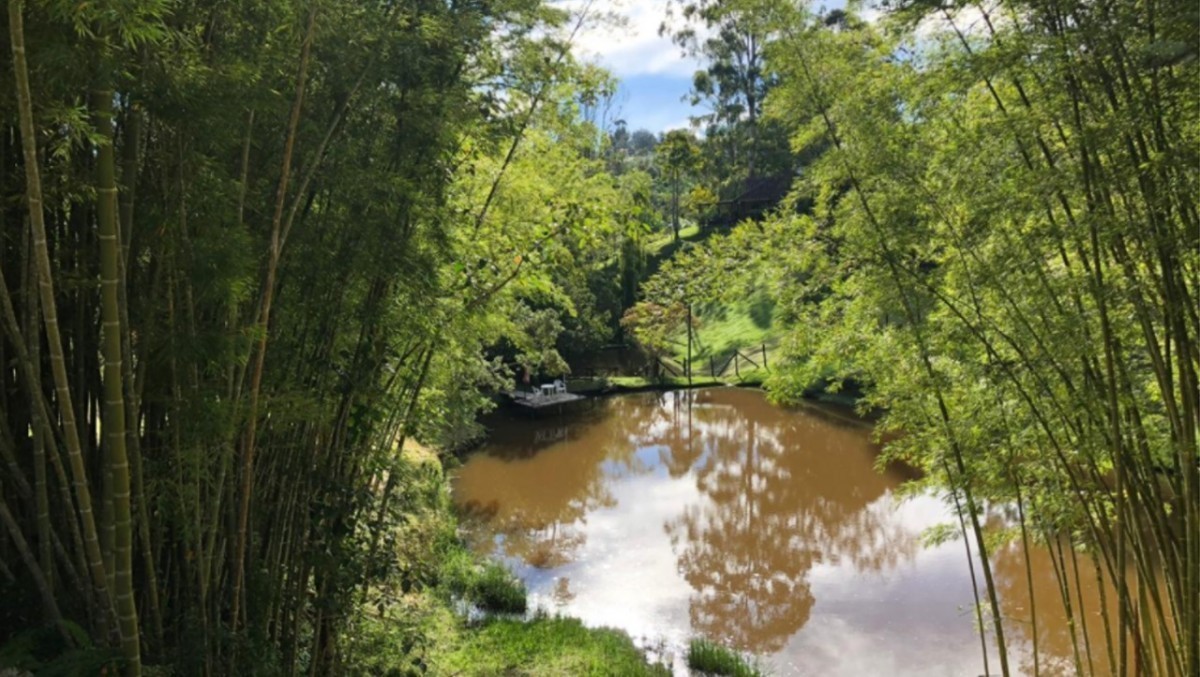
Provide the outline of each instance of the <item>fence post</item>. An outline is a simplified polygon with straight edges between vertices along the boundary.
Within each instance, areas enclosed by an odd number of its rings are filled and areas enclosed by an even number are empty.
[[[767,350],[764,342],[762,345],[762,351],[763,367],[764,371],[768,371],[767,356]]]
[[[734,357],[733,356],[735,370],[735,374],[740,380],[740,374],[738,362],[738,358],[740,357],[740,352],[735,352]]]
[[[710,377],[715,378],[716,376],[714,358],[710,355],[709,359],[710,365]]]
[[[692,307],[689,301],[687,308],[687,362],[685,366],[686,375],[688,379],[689,386],[692,385]]]

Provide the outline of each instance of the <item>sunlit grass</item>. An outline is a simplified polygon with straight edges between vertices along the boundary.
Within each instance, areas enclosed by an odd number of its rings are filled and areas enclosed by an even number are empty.
[[[686,377],[676,376],[666,376],[654,379],[632,376],[623,376],[609,377],[607,380],[610,388],[619,391],[632,391],[652,389],[714,386],[725,385],[726,381],[721,379],[695,374],[690,383]]]
[[[692,358],[691,363],[693,374],[724,376],[731,379],[739,375],[744,378],[755,370],[769,371],[772,350],[777,341],[780,331],[774,322],[773,303],[757,296],[745,302],[727,305],[712,305],[695,308],[696,326],[693,332]],[[674,358],[681,364],[687,361],[687,332],[682,330],[674,338]],[[751,359],[739,358],[736,368],[729,360],[736,351]],[[765,345],[767,350],[767,361],[765,365],[762,352]],[[761,383],[765,373],[756,379]]]

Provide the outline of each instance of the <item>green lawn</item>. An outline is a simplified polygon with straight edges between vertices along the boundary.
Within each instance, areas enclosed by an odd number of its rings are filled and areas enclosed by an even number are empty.
[[[666,376],[656,379],[634,376],[614,376],[607,379],[608,385],[611,390],[622,391],[635,391],[662,388],[704,387],[708,386],[727,385],[725,380],[711,377],[696,373],[690,383],[686,377],[674,376]]]
[[[749,372],[763,369],[762,347],[767,346],[767,368],[769,368],[773,351],[781,333],[773,323],[773,305],[763,297],[756,297],[748,301],[731,305],[700,307],[695,310],[699,326],[693,331],[692,362],[693,374],[710,375],[712,369],[722,370],[717,376],[735,378],[734,364],[725,365],[736,350],[752,360],[754,364],[739,358],[738,369],[743,377]],[[675,338],[674,360],[683,365],[687,358],[687,333],[681,330]]]

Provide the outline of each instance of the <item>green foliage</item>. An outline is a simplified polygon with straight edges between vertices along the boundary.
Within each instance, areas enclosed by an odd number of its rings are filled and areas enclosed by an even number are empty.
[[[343,637],[363,600],[376,612],[433,585],[454,539],[441,477],[397,459],[399,442],[413,436],[451,448],[467,444],[481,432],[475,420],[523,367],[559,376],[568,370],[559,346],[606,343],[641,270],[640,239],[654,219],[649,173],[609,171],[597,128],[586,116],[616,88],[611,75],[571,57],[571,12],[538,0],[472,3],[263,0],[241,3],[185,2],[14,3],[25,20],[32,135],[18,129],[16,71],[7,66],[0,77],[5,143],[0,157],[0,285],[18,323],[0,333],[0,351],[12,365],[25,345],[43,349],[6,389],[2,448],[15,450],[15,471],[0,478],[0,493],[33,548],[51,543],[36,499],[48,498],[53,535],[72,563],[85,561],[80,514],[95,514],[101,535],[96,567],[79,571],[85,586],[98,588],[117,552],[108,532],[130,537],[141,646],[147,655],[177,657],[179,671],[216,674],[337,673]],[[107,449],[85,435],[80,477],[53,478],[28,432],[48,417],[50,458],[60,458],[68,403],[77,408],[78,430],[117,430],[95,378],[104,364],[124,366],[128,459],[132,515],[129,529],[114,530]],[[114,158],[121,241],[118,308],[101,327],[97,203],[113,194],[93,177],[100,156]],[[57,316],[44,318],[31,262],[25,157],[11,141],[28,138],[35,148]],[[56,603],[99,639],[105,601],[56,579]],[[470,586],[483,604],[516,609],[525,597],[505,573],[486,567]],[[63,384],[54,382],[43,329],[47,321],[69,328]],[[117,132],[111,141],[93,121],[111,104]],[[33,598],[28,617],[4,614],[1,622],[24,626],[48,606]],[[101,359],[99,338],[120,331],[120,347]],[[111,91],[100,106],[80,94]],[[0,550],[14,552],[7,529]],[[33,402],[52,406],[43,420]],[[82,507],[81,487],[94,493]]]
[[[702,674],[735,677],[760,677],[766,673],[761,669],[756,661],[745,658],[737,652],[714,642],[704,639],[692,639],[688,646],[687,659],[688,667]]]
[[[656,159],[664,171],[678,178],[693,170],[699,163],[701,150],[694,135],[685,130],[676,129],[666,132],[655,149]]]
[[[489,611],[507,613],[524,613],[526,609],[526,591],[523,583],[517,579],[504,566],[490,561],[483,568],[468,590],[467,597],[474,600],[479,607]]]
[[[697,115],[695,121],[706,126],[707,175],[737,192],[744,178],[790,170],[790,159],[785,142],[787,129],[779,124],[764,125],[761,119],[764,101],[773,83],[767,69],[768,48],[777,33],[771,23],[775,3],[761,0],[675,0],[668,4],[668,15],[659,32],[666,33],[689,55],[701,61],[703,68],[694,74],[691,96],[692,104],[706,103],[707,112]]]
[[[700,185],[695,185],[683,195],[681,207],[683,213],[692,219],[702,223],[710,220],[714,217],[719,200],[717,195],[707,187]]]
[[[680,241],[685,242],[697,239],[701,233],[699,224],[691,223],[680,228],[678,241],[675,240],[673,233],[666,233],[649,241],[646,246],[646,254],[650,257],[664,257],[679,250],[677,246]]]
[[[748,312],[755,326],[761,329],[765,330],[770,328],[772,324],[775,305],[775,301],[764,293],[760,292],[750,299],[749,304]]]
[[[411,595],[396,604],[380,609],[363,610],[351,622],[346,632],[346,655],[343,674],[358,676],[410,677],[428,672],[430,655],[435,647],[457,641],[457,624],[450,609],[433,597],[421,595]]]
[[[885,412],[879,428],[887,441],[885,457],[920,467],[960,511],[965,525],[934,532],[934,538],[965,530],[980,553],[992,552],[1003,538],[1064,539],[1096,556],[1097,575],[1119,601],[1111,622],[1129,627],[1138,595],[1153,595],[1158,580],[1168,579],[1176,609],[1193,620],[1163,613],[1132,641],[1140,656],[1111,645],[1103,649],[1126,667],[1135,659],[1167,671],[1194,672],[1200,655],[1200,575],[1200,540],[1200,473],[1193,424],[1196,413],[1198,259],[1196,201],[1200,114],[1193,92],[1200,63],[1172,41],[1200,30],[1194,13],[1179,1],[1155,6],[1156,28],[1164,15],[1180,19],[1164,34],[1146,23],[1145,7],[1023,1],[956,10],[927,3],[901,3],[872,24],[845,10],[818,17],[788,2],[679,2],[691,23],[718,27],[753,8],[763,10],[728,35],[767,34],[765,117],[789,131],[792,152],[808,161],[788,201],[813,206],[810,215],[780,210],[762,223],[743,223],[699,246],[683,248],[642,286],[647,303],[745,300],[761,288],[774,303],[770,326],[782,332],[768,385],[777,400],[792,401],[823,385],[854,384],[862,389],[861,409]],[[982,505],[1021,505],[1021,528],[987,534]],[[995,588],[988,583],[979,611],[993,616],[983,624],[1005,651]],[[698,94],[729,98],[717,77],[697,77]],[[1139,570],[1136,583],[1125,578],[1125,566]],[[699,49],[695,32],[680,38]],[[1158,640],[1164,655],[1147,648]]]
[[[707,372],[710,358],[719,367],[729,360],[735,351],[740,351],[750,357],[761,367],[761,348],[767,344],[773,350],[775,340],[781,331],[773,327],[773,301],[763,293],[759,293],[744,302],[704,304],[694,308],[696,323],[693,340],[693,370]],[[674,355],[681,360],[686,356],[686,333],[675,335]],[[753,367],[742,360],[741,365]]]

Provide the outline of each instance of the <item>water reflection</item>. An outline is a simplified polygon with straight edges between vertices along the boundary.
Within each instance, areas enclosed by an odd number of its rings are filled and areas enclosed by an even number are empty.
[[[983,673],[971,609],[973,598],[961,542],[921,550],[920,531],[949,518],[945,506],[933,496],[900,501],[892,493],[905,477],[874,470],[876,451],[865,428],[807,410],[791,411],[770,406],[760,393],[732,388],[609,398],[572,415],[543,421],[498,421],[489,444],[462,466],[453,489],[476,550],[506,558],[528,585],[535,602],[582,618],[589,624],[622,627],[634,635],[680,644],[698,633],[771,658],[777,674],[975,675]],[[1007,617],[1018,618],[1025,580],[1011,549],[1000,553],[997,568]],[[1052,616],[1039,631],[1043,646],[1069,657],[1054,636]]]
[[[806,577],[814,565],[849,560],[855,569],[877,570],[911,556],[916,548],[912,533],[880,511],[867,508],[886,493],[895,480],[871,471],[872,448],[861,430],[836,426],[815,416],[805,416],[768,406],[755,393],[710,391],[688,399],[688,435],[680,448],[690,459],[704,449],[694,466],[696,485],[708,500],[688,506],[665,527],[677,549],[680,572],[695,590],[690,603],[690,623],[695,631],[757,653],[774,653],[808,621],[815,600]]]

